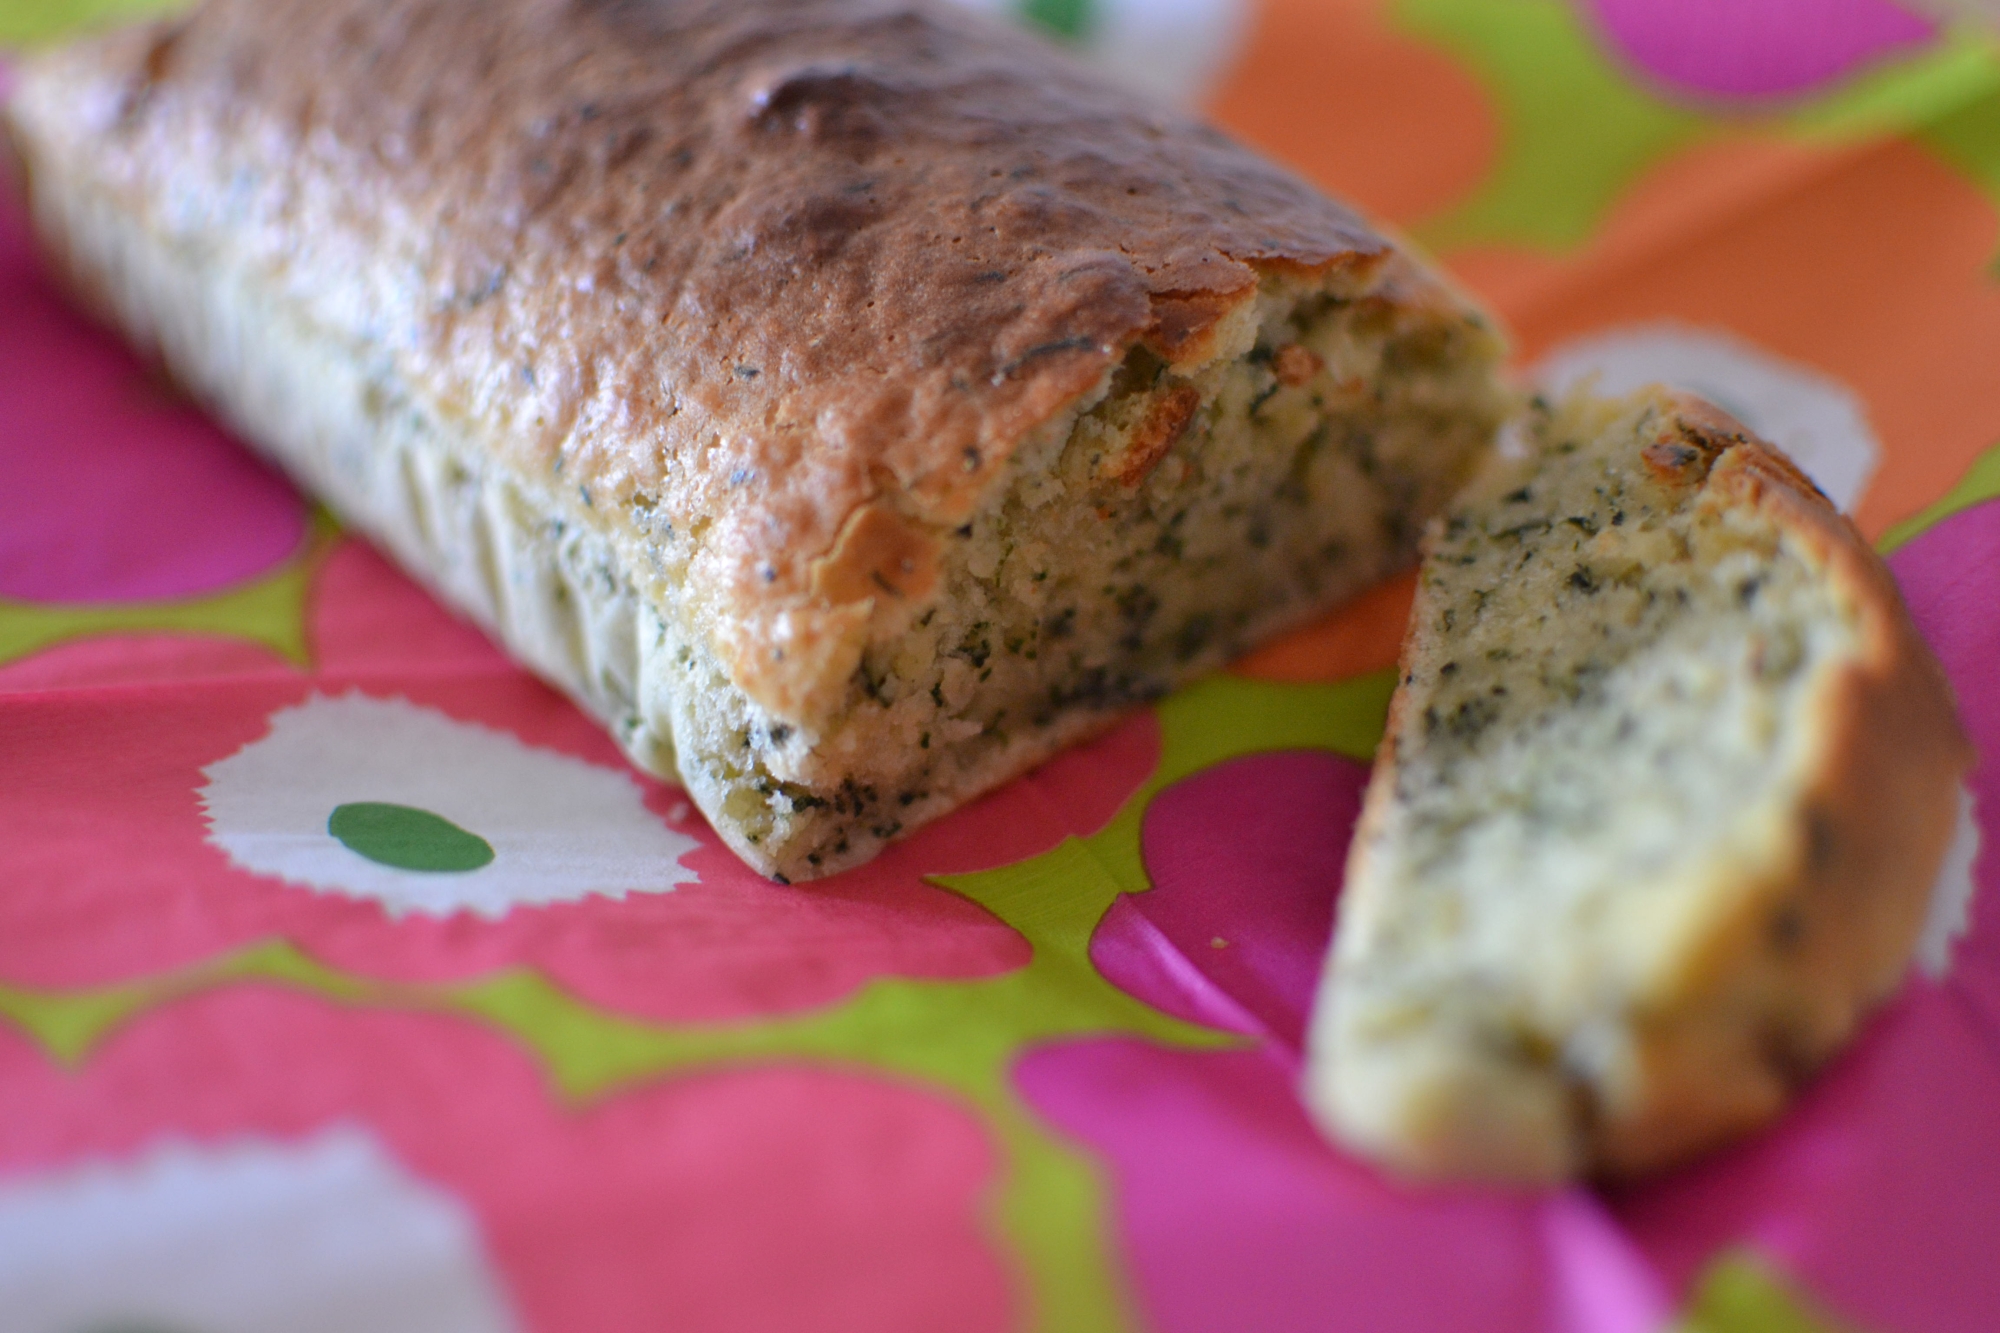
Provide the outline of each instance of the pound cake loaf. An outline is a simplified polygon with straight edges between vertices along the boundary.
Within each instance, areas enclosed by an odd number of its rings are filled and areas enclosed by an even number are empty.
[[[427,584],[605,722],[640,768],[678,777],[722,836],[759,871],[793,880],[834,871],[1273,633],[1319,613],[1413,559],[1422,524],[1464,483],[1511,403],[1495,375],[1499,344],[1478,311],[1350,212],[1211,130],[1104,86],[1036,39],[924,0],[210,0],[187,16],[114,32],[30,61],[6,114],[41,234],[78,289],[210,405]]]
[[[1853,528],[1783,456],[1708,404],[1655,389],[1621,401],[1582,396],[1527,417],[1519,456],[1497,460],[1430,531],[1391,721],[1351,851],[1333,955],[1312,1028],[1309,1097],[1341,1140],[1409,1175],[1536,1183],[1632,1175],[1669,1165],[1766,1121],[1903,976],[1955,818],[1957,785],[1972,759],[1941,671],[1913,628],[1887,571]]]

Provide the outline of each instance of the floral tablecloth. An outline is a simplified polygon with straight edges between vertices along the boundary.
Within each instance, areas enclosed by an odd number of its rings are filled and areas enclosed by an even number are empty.
[[[1622,1193],[1411,1192],[1324,1145],[1295,1099],[1301,1031],[1410,589],[1407,579],[1143,714],[846,876],[788,889],[744,872],[675,789],[639,776],[573,707],[507,662],[62,303],[39,274],[15,203],[0,209],[0,1331],[11,1333],[591,1330],[1360,1330],[1971,1333],[2000,1327],[2000,725],[2000,39],[1874,0],[992,0],[1157,95],[1201,104],[1239,135],[1416,236],[1507,319],[1526,374],[1620,384],[1663,374],[1711,395],[1787,446],[1882,548],[1954,682],[1983,762],[1908,986],[1772,1131],[1688,1170]],[[0,44],[33,42],[140,2],[0,0]]]

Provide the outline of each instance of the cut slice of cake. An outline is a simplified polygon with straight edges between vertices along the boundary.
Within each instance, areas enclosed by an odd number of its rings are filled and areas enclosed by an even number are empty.
[[[1408,1176],[1525,1182],[1632,1175],[1676,1162],[1766,1121],[1902,977],[1954,819],[1957,784],[1972,759],[1939,667],[1912,627],[1888,573],[1856,531],[1784,456],[1707,403],[1656,389],[1614,402],[1583,395],[1530,415],[1513,456],[1498,460],[1431,530],[1389,726],[1350,856],[1333,953],[1311,1032],[1310,1099],[1344,1143]]]

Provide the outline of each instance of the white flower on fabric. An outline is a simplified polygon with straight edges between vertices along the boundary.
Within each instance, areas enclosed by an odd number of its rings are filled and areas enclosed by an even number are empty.
[[[1239,54],[1248,32],[1251,10],[1245,0],[957,0],[966,7],[1015,20],[1036,31],[1065,40],[1074,52],[1111,80],[1170,106],[1190,108],[1201,104]]]
[[[518,1328],[483,1253],[475,1221],[454,1196],[407,1173],[370,1132],[339,1125],[297,1144],[247,1138],[216,1145],[158,1144],[131,1161],[93,1163],[0,1185],[0,1316],[10,1333],[74,1333],[94,1329],[155,1329],[212,1333],[509,1333]]]
[[[1098,0],[1099,23],[1086,40],[1085,53],[1110,77],[1172,106],[1195,107],[1202,103],[1240,53],[1249,31],[1249,7],[1240,0]]]
[[[1592,333],[1557,347],[1540,361],[1535,378],[1547,389],[1560,395],[1595,373],[1599,392],[1621,394],[1661,381],[1709,399],[1782,448],[1842,511],[1853,511],[1881,459],[1882,447],[1869,425],[1862,401],[1842,383],[1820,372],[1777,357],[1731,333],[1660,322]]]
[[[212,841],[240,867],[311,888],[381,902],[391,915],[468,912],[499,919],[514,906],[670,890],[698,878],[678,858],[701,845],[646,810],[640,788],[627,774],[526,745],[510,734],[463,722],[404,700],[318,696],[273,714],[269,734],[205,769],[201,795]]]
[[[1976,885],[1974,874],[1981,838],[1972,792],[1961,786],[1958,825],[1934,887],[1916,949],[1916,962],[1925,974],[1935,980],[1943,980],[1950,971],[1954,942],[1968,931]]]

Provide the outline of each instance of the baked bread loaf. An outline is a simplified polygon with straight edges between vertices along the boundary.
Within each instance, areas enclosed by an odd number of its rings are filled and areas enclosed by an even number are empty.
[[[1408,1175],[1537,1183],[1584,1175],[1622,1177],[1667,1166],[1765,1121],[1902,978],[1955,817],[1957,784],[1972,760],[1940,669],[1911,626],[1889,574],[1854,529],[1783,456],[1708,404],[1656,390],[1615,402],[1582,395],[1524,421],[1524,448],[1495,462],[1431,529],[1389,727],[1350,853],[1333,954],[1311,1030],[1309,1096],[1343,1141]]]
[[[27,63],[6,115],[42,236],[79,289],[202,398],[421,579],[607,723],[639,767],[679,778],[724,839],[761,872],[795,879],[834,871],[1278,630],[1321,612],[1413,558],[1421,526],[1463,482],[1511,403],[1493,374],[1500,347],[1477,311],[1348,211],[1214,132],[1102,85],[1037,40],[924,0],[210,0],[188,16],[115,32]]]

